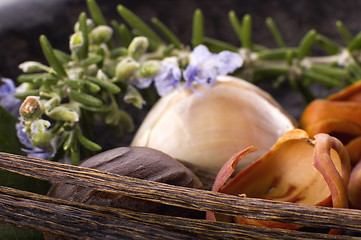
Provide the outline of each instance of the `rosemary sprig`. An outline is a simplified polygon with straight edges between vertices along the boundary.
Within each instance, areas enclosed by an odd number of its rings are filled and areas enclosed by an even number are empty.
[[[243,59],[243,64],[234,74],[254,83],[269,81],[275,87],[288,83],[292,89],[300,94],[307,102],[313,99],[312,85],[317,84],[328,88],[332,87],[343,88],[361,78],[360,52],[361,44],[361,34],[353,36],[340,20],[336,22],[336,27],[346,44],[343,46],[334,42],[314,29],[308,31],[297,46],[288,47],[273,19],[267,18],[265,23],[278,47],[270,49],[252,41],[252,17],[246,13],[240,20],[234,11],[229,11],[228,18],[236,37],[240,42],[238,47],[226,42],[206,36],[204,30],[205,23],[203,13],[200,9],[196,9],[193,15],[190,44],[182,43],[169,27],[156,17],[151,19],[152,26],[148,26],[144,20],[122,5],[116,6],[122,21],[111,20],[110,27],[95,0],[87,0],[89,14],[84,12],[80,14],[69,43],[69,53],[53,49],[48,39],[44,36],[40,36],[40,43],[49,67],[41,63],[29,62],[20,66],[26,72],[17,79],[28,87],[24,90],[17,92],[15,96],[26,101],[27,96],[36,96],[41,107],[40,117],[22,122],[31,141],[32,135],[30,125],[34,123],[41,125],[45,136],[49,138],[48,132],[52,133],[58,144],[53,150],[63,152],[60,157],[69,156],[75,164],[88,151],[98,151],[101,145],[88,134],[88,126],[94,125],[94,119],[102,121],[119,131],[119,135],[133,128],[132,118],[124,107],[129,104],[141,109],[144,104],[153,104],[156,93],[150,93],[159,87],[155,82],[155,78],[173,76],[168,73],[176,70],[178,78],[176,84],[185,79],[184,73],[194,57],[193,49],[203,44],[215,55],[223,51],[233,52]],[[321,47],[326,53],[322,56],[313,56],[313,47]],[[68,118],[59,120],[60,110]],[[119,42],[114,41],[114,34]],[[153,99],[147,102],[144,98]],[[157,31],[163,36],[158,36]]]

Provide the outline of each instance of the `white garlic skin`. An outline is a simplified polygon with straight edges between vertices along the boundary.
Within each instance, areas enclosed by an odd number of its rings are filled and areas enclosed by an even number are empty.
[[[144,146],[154,148],[164,152],[177,159],[203,167],[219,170],[222,166],[231,156],[247,147],[254,146],[259,150],[241,161],[240,166],[246,166],[267,152],[284,133],[295,128],[295,122],[269,94],[251,83],[238,78],[227,76],[219,76],[215,85],[211,87],[202,85],[195,86],[196,91],[201,95],[196,94],[189,89],[180,91],[176,90],[160,99],[147,115],[137,132],[131,144],[133,146]]]

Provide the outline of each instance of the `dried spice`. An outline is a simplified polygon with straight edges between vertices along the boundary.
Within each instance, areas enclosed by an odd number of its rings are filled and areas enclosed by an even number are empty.
[[[159,151],[150,148],[140,147],[122,147],[106,151],[96,155],[82,162],[80,166],[90,168],[92,168],[131,177],[181,186],[193,188],[202,188],[202,184],[199,180],[190,170],[174,159]],[[191,216],[195,211],[146,201],[124,196],[114,193],[97,191],[91,188],[87,188],[63,183],[57,183],[52,185],[48,195],[54,197],[89,204],[119,208],[129,209],[129,210],[177,216]]]
[[[348,182],[350,170],[350,163],[346,150],[340,141],[326,134],[319,134],[315,136],[315,140],[310,139],[306,132],[300,129],[296,129],[288,132],[278,140],[268,153],[264,155],[251,165],[226,183],[233,173],[237,162],[246,155],[255,150],[255,148],[250,147],[242,151],[231,158],[222,168],[218,174],[212,190],[234,195],[243,195],[247,197],[297,203],[306,205],[339,207],[344,208],[348,207],[347,191],[346,188]],[[226,217],[218,214],[208,213],[207,219],[226,221],[232,221],[259,226],[276,227],[291,229],[296,229],[302,227],[298,225],[266,221],[252,220],[239,216],[234,218]],[[337,232],[335,229],[331,232]]]

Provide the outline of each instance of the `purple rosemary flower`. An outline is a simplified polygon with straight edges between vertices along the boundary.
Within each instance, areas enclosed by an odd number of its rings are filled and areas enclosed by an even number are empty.
[[[142,78],[138,76],[136,76],[136,77],[132,79],[132,81],[133,85],[134,85],[139,88],[142,89],[148,88],[152,83],[153,82],[153,78]]]
[[[230,73],[234,71],[238,68],[242,66],[243,62],[242,57],[238,54],[233,52],[227,51],[223,51],[217,54],[214,54],[209,51],[207,47],[203,45],[200,45],[193,49],[193,54],[190,62],[184,71],[183,76],[186,82],[186,88],[190,88],[194,90],[192,86],[193,82],[212,86],[216,81],[216,77],[219,75],[225,75]]]
[[[162,62],[161,70],[159,72],[154,78],[154,80],[155,86],[157,91],[160,96],[164,96],[169,93],[174,89],[179,87],[181,78],[181,72],[178,65],[177,60],[177,58],[173,57],[171,58],[165,58]]]
[[[20,118],[20,122],[16,124],[17,135],[19,140],[21,144],[22,144],[27,148],[22,148],[22,152],[23,151],[28,154],[27,155],[27,156],[37,158],[43,159],[47,159],[51,158],[55,156],[55,147],[56,143],[54,138],[50,143],[52,147],[48,150],[43,149],[32,145],[32,144],[28,135],[25,131],[25,127],[23,122]],[[35,127],[31,127],[33,133],[37,133],[38,129]]]
[[[171,57],[163,59],[160,63],[159,70],[153,76],[147,77],[140,77],[139,75],[132,80],[133,84],[139,88],[147,88],[154,82],[157,92],[160,96],[164,96],[170,92],[174,89],[179,87],[181,78],[181,72],[178,65],[176,57]]]
[[[0,105],[14,116],[19,116],[19,108],[21,104],[21,100],[17,99],[14,95],[16,91],[16,88],[14,83],[13,80],[7,78],[3,78],[0,80],[4,83],[0,88]]]

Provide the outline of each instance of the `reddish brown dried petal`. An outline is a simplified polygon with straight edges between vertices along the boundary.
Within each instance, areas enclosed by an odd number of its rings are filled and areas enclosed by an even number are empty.
[[[259,198],[303,204],[308,205],[343,207],[347,207],[346,185],[350,169],[350,164],[347,152],[340,141],[326,134],[318,134],[316,141],[311,141],[306,132],[300,129],[296,129],[288,132],[277,141],[270,151],[255,162],[250,166],[239,173],[232,179],[225,183],[227,179],[234,171],[236,162],[239,158],[244,156],[247,150],[238,154],[227,162],[218,175],[213,191],[221,192],[234,195],[239,195],[243,194],[249,197]],[[253,220],[239,216],[233,219],[240,223],[261,226],[296,229],[302,226],[274,222]],[[232,221],[232,219],[226,218],[220,215],[208,214],[209,219],[227,221]],[[339,233],[335,229],[330,233]]]
[[[316,141],[315,148],[314,164],[326,181],[331,192],[332,201],[333,207],[338,208],[347,208],[348,206],[347,186],[351,167],[347,151],[339,140],[326,134],[321,133],[315,136]],[[341,161],[341,171],[336,168],[334,163],[332,160],[331,155],[332,148],[336,151]],[[331,229],[330,232],[332,234],[340,234],[343,230],[335,229]]]
[[[359,81],[355,83],[346,88],[342,89],[340,92],[330,95],[327,99],[327,100],[334,101],[350,101],[361,102],[361,82]]]
[[[348,188],[348,195],[350,207],[353,208],[361,209],[361,160],[352,170],[349,181]]]
[[[339,140],[326,134],[321,133],[315,136],[316,141],[315,148],[314,164],[317,169],[322,175],[327,183],[331,192],[332,197],[333,207],[348,207],[346,185],[347,187],[351,167],[347,151]],[[334,149],[337,153],[341,162],[341,171],[336,168],[334,163],[331,157],[331,149]]]
[[[257,150],[257,149],[253,147],[249,147],[244,150],[243,150],[236,154],[227,161],[220,170],[217,175],[212,188],[212,191],[216,192],[220,191],[219,190],[226,182],[231,176],[234,172],[237,164],[244,156],[252,152]],[[211,212],[207,212],[205,217],[209,220],[216,221],[215,215]]]

